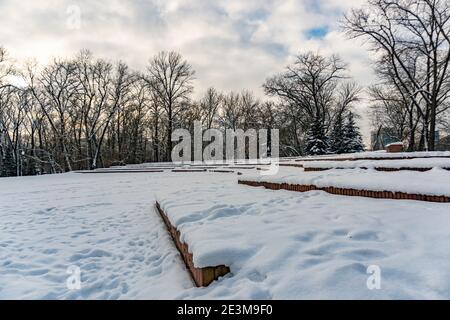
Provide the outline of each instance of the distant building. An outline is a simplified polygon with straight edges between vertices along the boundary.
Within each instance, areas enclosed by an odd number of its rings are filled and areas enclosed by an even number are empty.
[[[436,129],[434,137],[435,141],[435,143],[439,143],[438,142],[440,139],[440,132],[441,131],[437,130]]]
[[[373,151],[380,150],[385,150],[387,145],[393,143],[403,141],[395,134],[395,130],[388,128],[383,128],[379,131],[371,131],[371,148]],[[450,136],[446,136],[441,139],[441,132],[437,129],[434,134],[435,140],[436,150],[441,150],[443,151],[450,150]]]
[[[372,131],[371,134],[371,149],[375,151],[376,150],[385,150],[386,146],[389,144],[397,142],[402,140],[395,134],[395,130],[387,128],[382,128],[381,130],[377,131]]]
[[[438,151],[450,151],[450,135],[446,135],[448,136],[443,137],[437,141],[435,148]]]

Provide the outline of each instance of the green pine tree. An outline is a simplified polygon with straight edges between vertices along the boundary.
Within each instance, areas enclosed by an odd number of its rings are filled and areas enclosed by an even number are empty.
[[[2,152],[2,158],[0,161],[1,165],[0,176],[6,177],[11,176],[16,176],[17,172],[16,171],[16,163],[14,160],[13,152],[12,149],[7,147],[8,148],[3,149]]]
[[[324,127],[320,119],[316,119],[312,124],[307,132],[306,137],[306,144],[305,151],[307,155],[320,155],[327,154],[329,149],[328,139],[325,133]]]
[[[346,153],[347,150],[345,138],[345,131],[343,118],[341,114],[339,114],[334,124],[329,138],[330,144],[330,152],[337,154]]]
[[[363,144],[361,133],[360,135],[359,129],[355,122],[353,113],[349,112],[347,121],[345,127],[344,138],[345,146],[346,144],[345,152],[348,153],[362,152],[365,151],[364,142]]]

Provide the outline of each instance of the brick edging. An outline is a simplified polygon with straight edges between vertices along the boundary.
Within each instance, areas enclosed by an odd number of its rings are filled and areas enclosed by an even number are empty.
[[[197,287],[206,287],[212,282],[220,277],[225,275],[230,272],[230,268],[224,265],[209,267],[198,268],[194,266],[193,255],[189,251],[188,245],[180,240],[180,232],[172,225],[164,211],[161,208],[158,202],[156,200],[155,206],[157,210],[165,224],[173,240],[182,257],[184,262],[192,277]]]
[[[416,194],[411,194],[402,192],[382,191],[360,190],[347,188],[327,187],[318,187],[314,185],[301,185],[282,183],[276,183],[252,181],[240,180],[237,183],[254,187],[260,187],[262,186],[268,189],[275,190],[284,190],[300,192],[304,192],[316,190],[324,191],[331,194],[349,196],[356,196],[383,199],[412,200],[432,202],[450,202],[450,197],[446,196],[440,196]]]

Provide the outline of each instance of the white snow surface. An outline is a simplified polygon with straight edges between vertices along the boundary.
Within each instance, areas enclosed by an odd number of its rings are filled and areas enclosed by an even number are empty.
[[[290,160],[294,159],[298,161],[304,160],[325,159],[331,159],[329,160],[340,158],[350,159],[381,158],[421,158],[444,157],[450,157],[450,151],[446,151],[420,152],[409,152],[389,153],[383,150],[378,151],[373,151],[363,152],[344,154],[333,154],[317,156],[309,156],[303,157],[289,158]]]
[[[318,187],[333,187],[375,191],[387,191],[439,196],[450,196],[450,171],[438,168],[423,172],[410,171],[380,172],[375,170],[355,169],[336,169],[314,172],[305,172],[299,168],[281,167],[277,175],[263,176],[256,174],[247,174],[242,176],[239,180],[245,180],[265,182],[294,184],[305,185],[314,185]]]
[[[176,297],[180,292],[193,286],[162,222],[153,209],[153,193],[158,187],[154,179],[154,173],[144,174],[95,174],[89,175],[70,173],[57,175],[0,179],[0,299],[112,299],[137,298],[160,299]],[[66,272],[69,266],[78,266],[81,270],[82,289],[73,291],[67,289],[66,282],[69,276]]]
[[[450,168],[450,158],[416,158],[414,159],[390,160],[359,160],[351,161],[353,160],[339,161],[316,161],[304,162],[303,165],[304,168],[376,168],[374,167],[388,168]]]
[[[450,299],[450,204],[337,196],[318,191],[303,193],[267,190],[237,184],[238,176],[231,174],[209,173],[166,173],[66,174],[49,176],[0,179],[0,299],[267,299],[314,299],[318,298],[357,299]],[[182,261],[154,207],[155,198],[159,200],[172,223],[177,226],[194,255],[196,266],[228,264],[232,272],[205,288],[195,288]],[[67,268],[72,265],[81,267],[82,289],[72,291],[66,288]],[[381,290],[369,290],[365,284],[369,275],[365,272],[370,264],[381,267]],[[310,174],[294,169],[303,175]]]

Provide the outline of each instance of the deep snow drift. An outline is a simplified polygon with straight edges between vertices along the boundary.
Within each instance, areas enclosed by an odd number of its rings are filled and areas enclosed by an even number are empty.
[[[392,298],[403,299],[426,298],[450,298],[450,205],[415,201],[385,200],[337,196],[318,191],[303,193],[268,190],[237,185],[237,175],[216,173],[166,173],[68,174],[49,176],[0,179],[0,298],[98,299],[217,298],[279,299],[320,298]],[[177,226],[194,254],[194,262],[200,266],[226,263],[231,267],[231,273],[206,288],[195,288],[182,261],[153,205],[157,197],[173,224]],[[67,268],[73,265],[81,268],[82,289],[72,291],[66,288]],[[370,264],[381,267],[381,290],[369,290],[365,284],[369,275],[365,272]],[[298,169],[292,169],[300,175],[310,175]]]

